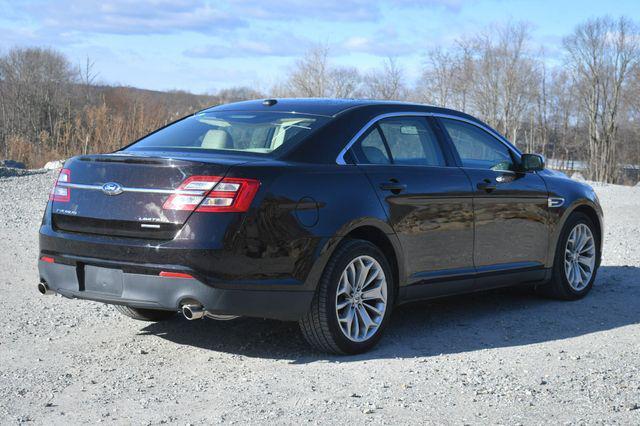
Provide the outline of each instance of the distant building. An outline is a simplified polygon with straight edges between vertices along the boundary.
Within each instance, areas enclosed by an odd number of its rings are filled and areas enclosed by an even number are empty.
[[[572,160],[546,159],[546,167],[555,170],[560,171],[570,176],[577,172],[583,175],[585,175],[588,168],[587,162],[580,160]],[[618,165],[620,173],[620,180],[626,184],[634,184],[640,182],[640,165],[628,164],[622,164]]]
[[[577,160],[568,160],[550,159],[546,159],[546,166],[551,169],[561,171],[567,173],[576,172],[582,172],[588,169],[588,165],[585,161]]]

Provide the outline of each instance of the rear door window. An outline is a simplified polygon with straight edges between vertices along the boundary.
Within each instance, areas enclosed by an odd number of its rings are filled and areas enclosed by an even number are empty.
[[[424,117],[398,117],[384,119],[378,122],[379,127],[388,145],[394,163],[406,165],[445,166],[445,161],[436,136]]]
[[[358,157],[362,157],[363,163],[372,164],[390,164],[391,162],[388,152],[388,150],[377,126],[374,126],[362,140],[359,145],[361,155]]]
[[[445,166],[446,162],[437,137],[424,117],[395,117],[380,120],[368,131],[353,148],[354,154],[360,164],[388,164],[434,166]]]

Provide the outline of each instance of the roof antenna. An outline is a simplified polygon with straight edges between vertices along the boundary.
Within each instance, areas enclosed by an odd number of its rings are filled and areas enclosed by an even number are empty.
[[[272,106],[276,104],[277,102],[277,100],[275,99],[266,99],[261,103],[265,106]]]

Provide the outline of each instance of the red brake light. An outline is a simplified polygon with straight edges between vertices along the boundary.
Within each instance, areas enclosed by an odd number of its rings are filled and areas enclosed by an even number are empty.
[[[165,277],[176,278],[180,278],[193,279],[194,277],[190,275],[185,273],[173,272],[165,271],[161,271],[158,276]]]
[[[66,202],[70,201],[70,188],[68,187],[60,186],[59,183],[70,183],[70,169],[62,169],[59,174],[50,193],[49,198],[50,200],[58,202]]]
[[[248,210],[255,196],[260,185],[259,180],[243,178],[223,178],[216,176],[193,176],[186,179],[178,188],[179,193],[171,195],[164,204],[163,208],[169,210],[187,210],[201,212],[244,212]]]
[[[49,263],[55,263],[55,261],[53,257],[45,256],[43,256],[39,259],[42,261]]]

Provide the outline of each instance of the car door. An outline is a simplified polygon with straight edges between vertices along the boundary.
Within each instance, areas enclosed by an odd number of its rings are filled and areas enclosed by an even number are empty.
[[[535,172],[518,172],[519,153],[478,124],[453,118],[438,118],[456,151],[463,170],[469,176],[474,190],[474,226],[475,230],[474,249],[474,262],[479,273],[524,268],[542,268],[547,256],[548,238],[548,193],[543,179]]]
[[[452,165],[453,158],[443,150],[434,128],[426,116],[395,116],[380,120],[374,125],[353,145],[352,150],[359,167],[365,172],[372,184],[403,247],[408,278],[411,283],[455,275],[473,274],[473,214],[470,182],[462,170]]]

